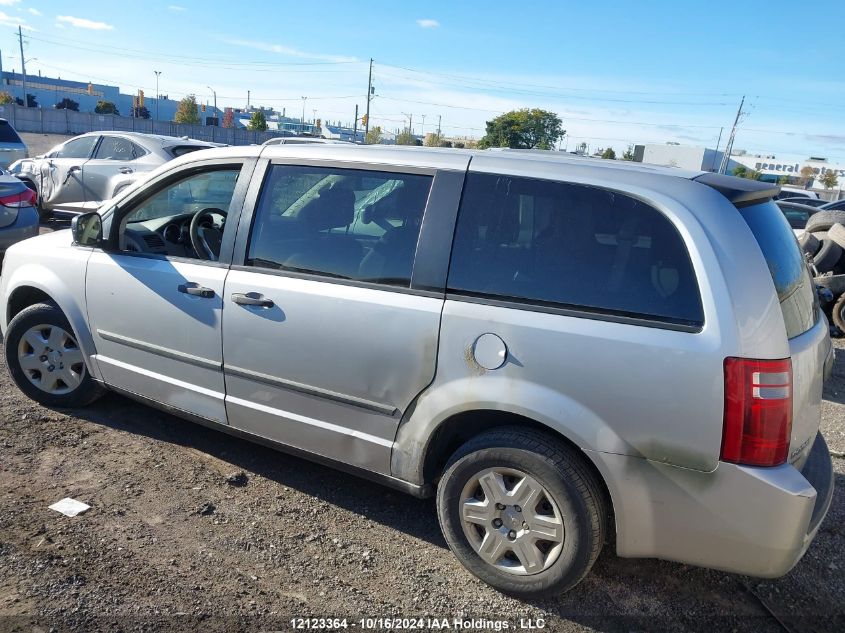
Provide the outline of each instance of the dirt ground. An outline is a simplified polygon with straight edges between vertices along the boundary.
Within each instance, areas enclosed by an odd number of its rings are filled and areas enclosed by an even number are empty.
[[[483,618],[460,630],[505,630],[495,620],[506,620],[509,630],[543,626],[549,631],[844,631],[845,622],[845,458],[834,458],[837,488],[832,508],[808,553],[792,572],[780,580],[754,579],[660,561],[619,559],[608,545],[589,576],[576,589],[558,599],[529,603],[505,597],[470,576],[449,553],[438,527],[433,502],[417,500],[342,473],[236,439],[110,395],[89,408],[71,413],[46,409],[22,397],[0,365],[0,631],[252,631],[291,630],[290,617],[346,617],[351,629],[362,629],[361,617],[449,618]],[[823,429],[833,452],[845,452],[845,345],[838,343],[841,354],[825,393]],[[46,507],[64,497],[76,498],[93,506],[87,513],[69,519]]]

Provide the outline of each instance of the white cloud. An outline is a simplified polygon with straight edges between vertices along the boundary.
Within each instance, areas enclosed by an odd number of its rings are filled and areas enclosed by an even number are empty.
[[[417,24],[422,28],[436,28],[440,26],[440,24],[437,20],[431,19],[418,19]]]
[[[356,57],[311,53],[302,51],[283,45],[250,40],[233,40],[223,39],[224,42],[231,45],[255,49],[287,56],[300,58],[331,62],[353,62],[358,61]]]
[[[178,5],[168,5],[168,10],[172,12],[183,12],[187,11],[186,7],[185,7]]]
[[[64,16],[60,15],[55,18],[60,23],[68,23],[75,27],[80,28],[94,30],[113,30],[114,26],[103,22],[99,22],[72,16]]]
[[[28,8],[27,10],[31,15],[36,16],[41,16],[42,14],[38,9],[32,8]]]
[[[20,3],[20,0],[0,0],[0,5],[5,6],[13,6]]]
[[[33,31],[36,30],[27,25],[25,19],[9,15],[4,12],[0,11],[0,24],[7,26],[20,26],[24,30]],[[0,0],[1,4],[2,0]]]

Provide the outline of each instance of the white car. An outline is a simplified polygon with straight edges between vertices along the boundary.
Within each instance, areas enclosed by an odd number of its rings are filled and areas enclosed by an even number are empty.
[[[8,169],[38,194],[39,212],[42,218],[49,217],[54,211],[75,214],[96,209],[102,201],[110,199],[151,171],[170,160],[193,151],[219,146],[219,144],[196,141],[185,137],[176,137],[127,132],[91,132],[73,138],[55,147],[45,155],[16,161]]]

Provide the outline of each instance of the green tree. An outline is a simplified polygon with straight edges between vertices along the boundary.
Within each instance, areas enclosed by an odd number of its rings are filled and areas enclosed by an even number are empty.
[[[739,165],[732,170],[732,174],[737,177],[745,178],[748,170],[744,165]]]
[[[633,161],[635,157],[634,154],[634,146],[630,143],[622,156],[622,160],[627,161]]]
[[[95,113],[100,114],[106,114],[119,115],[119,111],[117,107],[113,102],[104,100],[99,100],[94,110]]]
[[[825,189],[831,189],[835,187],[839,184],[837,174],[835,171],[827,169],[822,175],[820,179],[821,184],[823,185]]]
[[[247,129],[254,131],[266,131],[268,127],[265,116],[262,110],[257,110],[253,112],[253,113],[249,122],[248,121]]]
[[[10,93],[6,91],[2,91],[0,94],[0,105],[4,105],[14,103],[15,99]]]
[[[365,144],[372,145],[379,144],[382,139],[382,131],[380,126],[371,127],[366,134],[365,140]]]
[[[34,95],[27,93],[27,106],[33,108],[38,107],[37,99]],[[15,98],[15,103],[18,105],[23,106],[23,100],[20,98]]]
[[[777,180],[777,184],[782,185],[790,184],[789,183],[789,176],[783,175],[779,176]]]
[[[69,98],[65,97],[59,102],[55,104],[55,109],[65,109],[79,112],[79,103]]]
[[[435,132],[436,133],[429,133],[425,135],[424,143],[423,144],[428,147],[444,147],[443,143],[446,141],[443,135]],[[447,146],[451,147],[451,143]]]
[[[197,103],[195,95],[189,95],[180,100],[174,118],[174,122],[178,123],[195,124],[200,124],[200,116],[198,112]]]
[[[603,151],[601,155],[601,158],[607,159],[611,159],[615,160],[616,159],[616,155],[614,150],[610,147],[609,147]]]
[[[397,145],[405,145],[410,146],[421,145],[421,143],[407,128],[398,134],[395,141]]]
[[[535,108],[530,110],[526,108],[505,113],[486,123],[486,134],[478,143],[479,148],[502,147],[521,149],[551,149],[565,134],[561,120],[555,113]]]

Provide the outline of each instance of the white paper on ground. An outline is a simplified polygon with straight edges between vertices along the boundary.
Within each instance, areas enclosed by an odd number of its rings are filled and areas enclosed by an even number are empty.
[[[88,510],[91,506],[71,498],[65,498],[49,506],[49,509],[51,509],[61,513],[69,517],[73,517]]]

